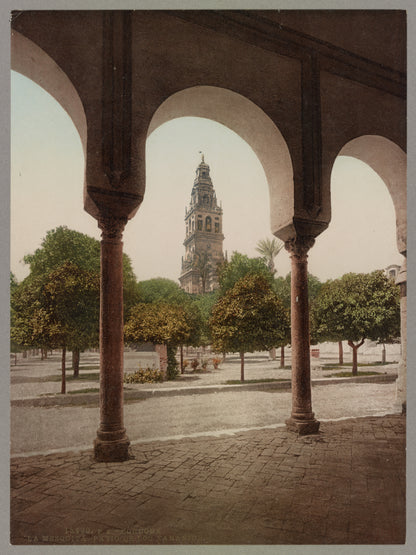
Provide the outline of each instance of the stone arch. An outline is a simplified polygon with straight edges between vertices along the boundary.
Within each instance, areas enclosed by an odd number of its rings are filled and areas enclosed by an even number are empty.
[[[395,210],[396,216],[397,246],[400,253],[406,253],[406,230],[407,226],[406,209],[406,154],[400,147],[390,140],[378,135],[363,135],[348,142],[340,151],[338,155],[349,156],[356,158],[367,164],[379,175],[386,185],[392,199]]]
[[[79,95],[73,84],[65,73],[47,53],[36,44],[15,30],[12,30],[11,37],[11,69],[16,71],[33,81],[54,97],[55,99],[68,114],[73,122],[80,136],[84,155],[84,162],[86,158],[87,138],[87,123],[84,108]]]
[[[294,214],[294,185],[292,161],[287,144],[281,132],[265,112],[250,100],[236,92],[225,88],[210,86],[195,86],[175,93],[169,97],[158,107],[153,116],[148,129],[148,136],[160,125],[175,118],[192,116],[210,119],[222,124],[236,133],[249,144],[262,164],[269,187],[271,232],[276,234],[278,230],[286,227],[292,223]]]

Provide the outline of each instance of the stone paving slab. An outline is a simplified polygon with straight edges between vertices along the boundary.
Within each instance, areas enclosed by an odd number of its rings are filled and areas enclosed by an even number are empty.
[[[402,544],[405,540],[405,416],[391,415],[321,423],[321,431],[318,435],[299,437],[283,429],[250,431],[229,436],[188,438],[176,441],[142,443],[131,448],[132,459],[123,463],[95,463],[90,450],[41,456],[13,458],[11,462],[11,542],[16,545],[37,544],[107,544],[111,545],[132,544],[233,544]]]

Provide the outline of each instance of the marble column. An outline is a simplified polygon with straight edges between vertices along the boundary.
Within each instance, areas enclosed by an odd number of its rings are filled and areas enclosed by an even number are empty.
[[[405,412],[406,410],[406,393],[407,371],[407,288],[407,260],[405,257],[403,264],[397,277],[396,282],[400,287],[401,298],[400,301],[401,325],[401,356],[398,367],[398,377],[396,381],[396,392],[395,405],[398,410]]]
[[[292,365],[292,409],[291,416],[286,422],[287,429],[303,435],[318,433],[320,423],[315,419],[312,411],[311,390],[310,357],[309,307],[308,302],[308,284],[307,253],[314,243],[314,239],[310,237],[299,237],[286,242],[285,247],[290,254],[291,260],[291,331]]]
[[[127,219],[108,216],[98,218],[98,224],[102,232],[101,251],[100,312],[100,425],[94,445],[95,460],[104,462],[123,461],[129,458],[129,442],[123,422],[123,353],[124,349],[123,338],[123,264],[122,235]]]

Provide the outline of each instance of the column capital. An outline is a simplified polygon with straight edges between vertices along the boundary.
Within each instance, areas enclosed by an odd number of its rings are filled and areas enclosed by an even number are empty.
[[[285,242],[285,249],[290,253],[291,257],[295,257],[301,259],[306,259],[309,249],[313,246],[315,242],[315,238],[311,236],[298,236]]]
[[[128,219],[127,217],[116,217],[111,215],[107,215],[103,216],[100,215],[98,218],[98,226],[102,231],[102,240],[111,239],[121,240],[124,229]]]

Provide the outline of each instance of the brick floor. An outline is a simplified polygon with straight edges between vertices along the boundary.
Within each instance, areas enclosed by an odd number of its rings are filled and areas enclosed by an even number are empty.
[[[322,423],[320,435],[300,437],[290,434],[284,429],[243,432],[232,436],[191,438],[174,441],[143,443],[132,448],[133,459],[123,463],[95,463],[91,451],[11,459],[11,542],[16,545],[25,544],[400,544],[405,542],[405,416],[393,415]]]

